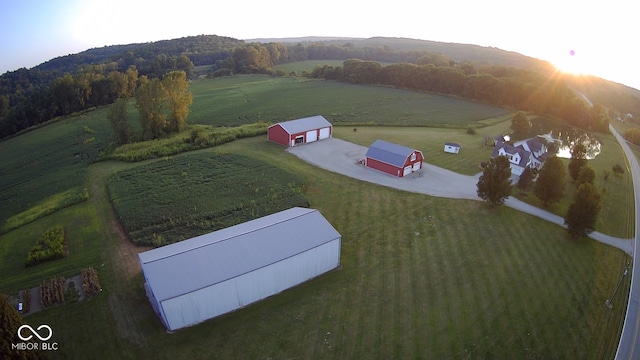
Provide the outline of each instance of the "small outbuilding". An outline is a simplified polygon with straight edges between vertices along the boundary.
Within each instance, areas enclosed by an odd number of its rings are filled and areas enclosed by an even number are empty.
[[[444,152],[456,154],[459,153],[459,152],[462,147],[461,145],[456,143],[446,142],[444,148]]]
[[[314,142],[318,140],[326,139],[332,137],[333,128],[331,123],[322,116],[318,115],[289,121],[282,122],[269,126],[267,132],[267,140],[289,147]]]
[[[395,176],[402,177],[422,169],[423,152],[403,146],[378,139],[367,150],[364,161],[365,166],[379,170]]]
[[[296,207],[214,232],[144,252],[139,254],[144,278],[146,294],[153,308],[169,331],[187,327],[237,309],[280,292],[338,267],[340,263],[341,236],[321,214],[318,210]]]

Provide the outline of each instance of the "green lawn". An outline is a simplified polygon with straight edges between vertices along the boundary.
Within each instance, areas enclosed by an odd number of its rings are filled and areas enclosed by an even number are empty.
[[[20,228],[0,236],[0,293],[13,293],[28,287],[36,286],[42,281],[60,275],[67,277],[79,274],[81,269],[90,266],[99,266],[105,244],[101,236],[94,208],[85,202],[61,210]],[[58,224],[64,227],[69,254],[65,258],[46,262],[28,268],[24,266],[26,257],[29,251],[36,243],[44,231]]]
[[[334,136],[363,146],[370,146],[377,138],[421,150],[425,158],[425,162],[466,175],[474,175],[481,172],[480,163],[487,160],[490,156],[493,149],[493,138],[508,131],[510,124],[503,115],[502,121],[488,126],[479,127],[475,135],[467,134],[466,129],[454,128],[385,127],[363,126],[334,126]],[[444,153],[444,142],[455,142],[463,146],[459,154]],[[488,135],[491,146],[485,146],[485,139]]]
[[[613,291],[629,258],[620,251],[590,240],[572,241],[560,227],[507,208],[489,210],[481,202],[443,199],[403,192],[359,181],[321,170],[303,162],[262,138],[251,138],[223,145],[217,151],[232,152],[256,158],[276,166],[284,166],[305,179],[311,206],[319,209],[343,236],[341,268],[249,307],[190,328],[167,334],[145,299],[140,272],[132,276],[121,270],[122,248],[108,240],[102,279],[107,290],[89,302],[69,305],[28,317],[30,324],[49,323],[54,330],[61,357],[138,358],[172,359],[177,358],[426,358],[575,358],[588,359],[611,358],[615,351],[624,316],[629,283],[627,278],[614,301],[614,310],[609,310],[603,304]],[[91,171],[91,189],[100,189],[115,163],[95,164],[100,171]],[[107,227],[110,209],[103,207],[99,211],[104,234],[113,234]]]

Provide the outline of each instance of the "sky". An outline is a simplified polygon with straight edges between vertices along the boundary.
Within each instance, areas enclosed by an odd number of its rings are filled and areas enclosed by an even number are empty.
[[[147,42],[204,34],[226,36],[239,39],[315,36],[359,37],[400,37],[494,47],[549,61],[566,71],[590,74],[640,89],[640,72],[635,64],[640,57],[640,47],[632,36],[640,33],[635,2],[627,0],[611,0],[600,2],[586,2],[582,0],[540,0],[534,1],[488,0],[428,1],[356,2],[328,0],[310,2],[290,1],[258,1],[254,0],[205,2],[193,0],[168,1],[116,0],[0,0],[0,74],[23,67],[30,68],[55,57],[81,52],[90,48],[112,45]]]

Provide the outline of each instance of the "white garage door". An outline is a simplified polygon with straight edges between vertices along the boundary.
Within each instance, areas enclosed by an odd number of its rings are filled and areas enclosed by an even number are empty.
[[[318,135],[317,130],[314,130],[306,132],[306,142],[309,143],[318,140]]]
[[[421,164],[423,163],[419,162],[417,162],[413,164],[413,171],[417,171],[421,169]]]
[[[324,128],[320,129],[320,133],[319,138],[321,139],[325,139],[330,137],[330,128],[328,127],[326,128]]]
[[[403,176],[405,176],[411,173],[412,171],[412,166],[410,165],[405,167],[403,172]]]

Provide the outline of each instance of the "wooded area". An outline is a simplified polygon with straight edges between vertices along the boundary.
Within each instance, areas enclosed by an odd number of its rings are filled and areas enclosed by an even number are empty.
[[[0,76],[0,140],[56,117],[68,115],[86,109],[111,104],[119,97],[130,98],[138,85],[140,78],[156,79],[171,71],[184,71],[188,79],[192,78],[194,66],[209,65],[208,76],[214,77],[242,73],[262,73],[274,75],[286,75],[282,72],[273,72],[272,67],[279,64],[312,59],[329,60],[346,60],[343,67],[320,67],[305,75],[355,83],[380,84],[458,96],[494,105],[564,118],[570,123],[589,130],[607,131],[608,118],[627,113],[640,114],[640,98],[609,82],[595,78],[591,79],[599,86],[583,86],[574,79],[551,72],[549,63],[503,51],[503,58],[500,62],[500,50],[469,45],[436,43],[406,39],[380,39],[365,41],[291,43],[246,43],[240,40],[210,35],[200,35],[191,37],[140,44],[119,45],[93,49],[77,54],[56,58],[28,70],[23,68]],[[494,64],[455,60],[443,53],[425,50],[423,43],[440,50],[449,48],[459,58],[466,56],[485,60],[488,53]],[[602,106],[591,112],[573,89],[577,89]],[[379,62],[392,63],[383,67]]]

